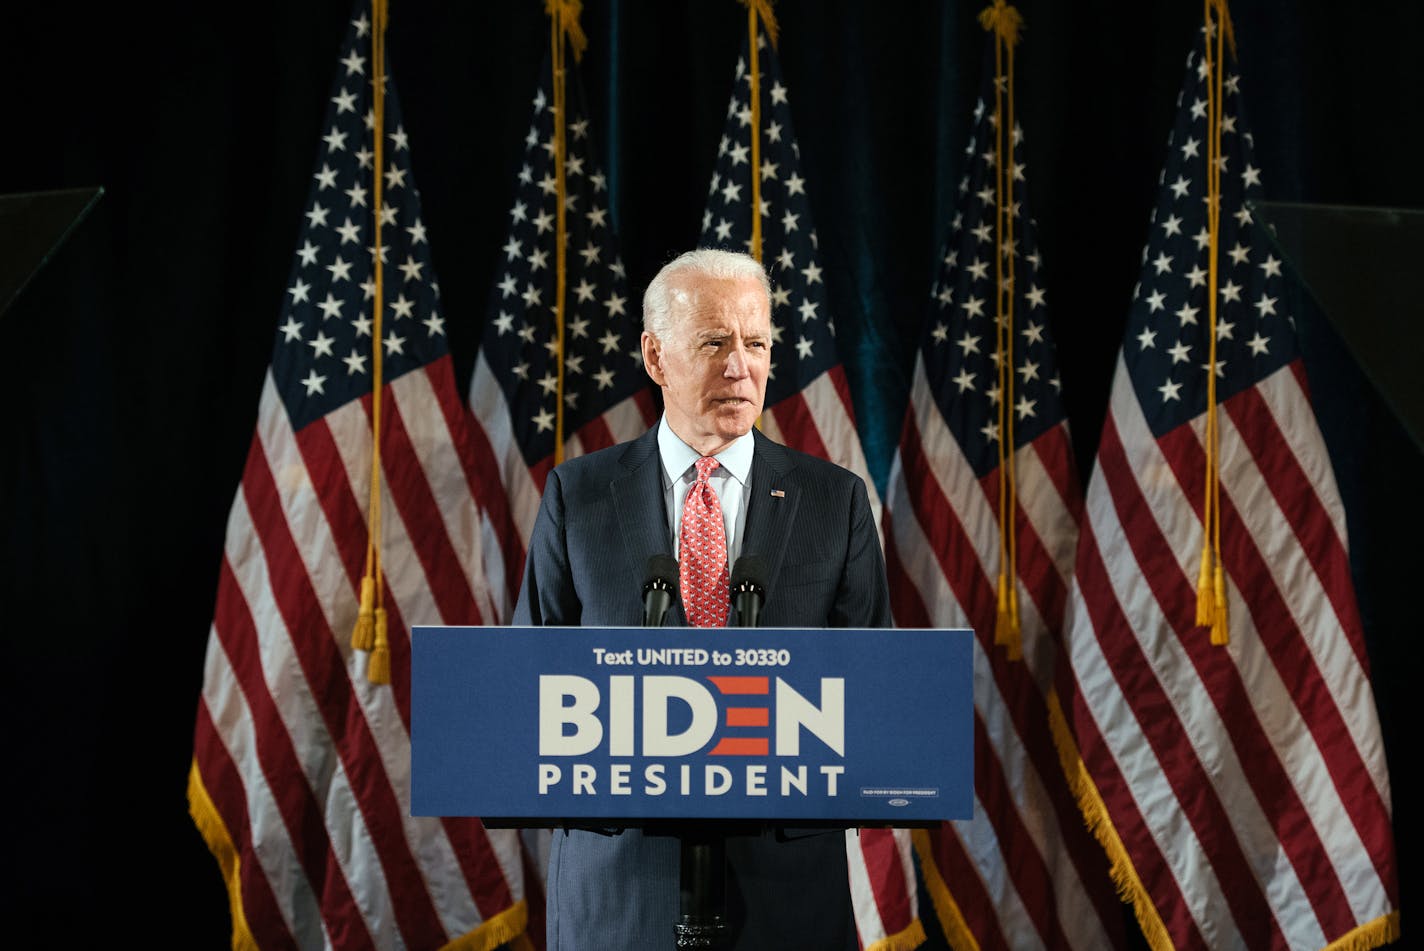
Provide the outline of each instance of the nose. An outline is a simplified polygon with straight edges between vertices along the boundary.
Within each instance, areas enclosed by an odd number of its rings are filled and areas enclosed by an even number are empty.
[[[730,379],[741,379],[749,376],[746,349],[738,343],[730,347],[723,376]]]

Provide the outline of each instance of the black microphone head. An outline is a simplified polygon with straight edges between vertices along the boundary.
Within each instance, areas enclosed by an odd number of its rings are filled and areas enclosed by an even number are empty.
[[[751,590],[764,595],[765,591],[767,570],[765,560],[756,554],[743,554],[733,566],[730,578],[730,589],[734,592]]]
[[[669,554],[663,553],[652,556],[647,561],[643,586],[645,592],[653,588],[676,592],[678,587],[679,573],[678,563]]]

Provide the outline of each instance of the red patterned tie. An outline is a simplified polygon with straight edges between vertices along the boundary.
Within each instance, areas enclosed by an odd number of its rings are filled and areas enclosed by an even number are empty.
[[[679,539],[681,593],[688,622],[695,627],[725,627],[729,612],[729,585],[723,515],[718,497],[708,481],[709,476],[720,464],[714,457],[702,457],[695,464],[698,475],[685,500]]]

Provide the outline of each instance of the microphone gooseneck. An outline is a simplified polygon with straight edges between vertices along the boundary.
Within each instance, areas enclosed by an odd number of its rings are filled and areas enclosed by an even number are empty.
[[[657,554],[648,559],[642,588],[644,611],[643,626],[660,627],[677,594],[679,572],[677,562],[668,554]]]
[[[764,560],[755,554],[744,554],[737,561],[731,573],[729,587],[732,600],[738,619],[738,627],[757,627],[760,611],[764,605],[766,589],[766,568]]]

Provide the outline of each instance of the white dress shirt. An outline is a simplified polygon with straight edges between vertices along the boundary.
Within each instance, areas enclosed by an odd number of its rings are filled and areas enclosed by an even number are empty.
[[[734,564],[740,553],[746,522],[746,500],[754,449],[754,437],[749,431],[715,456],[720,466],[709,476],[709,483],[718,497],[722,512],[729,565]],[[683,509],[688,492],[697,479],[695,464],[701,456],[672,431],[664,416],[659,425],[658,438],[665,502],[668,515],[673,557],[679,557],[678,544]]]

